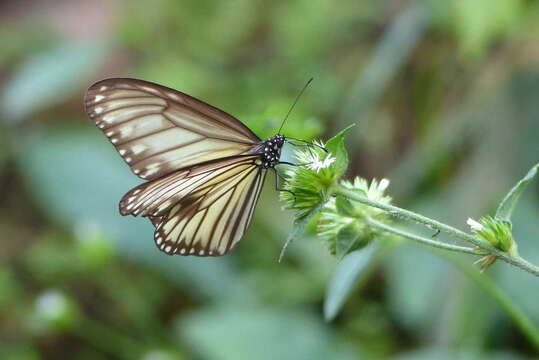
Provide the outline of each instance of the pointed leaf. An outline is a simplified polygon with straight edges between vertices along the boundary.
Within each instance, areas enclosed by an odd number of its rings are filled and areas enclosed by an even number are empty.
[[[359,231],[357,222],[353,221],[340,229],[337,235],[336,244],[336,254],[338,258],[341,258],[347,254],[348,254],[351,249],[355,247],[356,243],[358,242],[361,235],[360,231]]]
[[[305,215],[295,220],[294,223],[293,228],[286,241],[283,247],[279,256],[278,262],[282,262],[281,261],[288,247],[291,242],[298,237],[302,236],[305,233],[307,226],[312,218],[316,215],[326,202],[321,202]]]
[[[344,174],[348,167],[348,155],[344,145],[344,138],[347,133],[354,125],[354,123],[341,131],[329,140],[327,141],[326,146],[327,150],[336,158],[335,162],[333,165],[336,171],[336,177],[340,177]]]
[[[497,210],[496,214],[496,218],[502,220],[509,221],[512,213],[517,203],[520,196],[527,186],[537,174],[539,168],[539,164],[535,164],[529,171],[508,193],[501,202]]]
[[[354,207],[352,203],[346,198],[342,196],[338,195],[335,202],[336,207],[338,214],[347,217],[355,217],[356,212]]]
[[[181,344],[188,344],[198,353],[198,358],[205,359],[233,360],[242,359],[273,360],[294,360],[357,359],[357,353],[350,348],[348,343],[343,342],[312,313],[296,309],[292,310],[276,306],[249,306],[244,304],[240,307],[235,304],[231,306],[226,304],[216,307],[202,307],[198,310],[185,314],[175,322],[175,335]]]
[[[345,256],[338,266],[328,287],[324,304],[324,314],[326,321],[332,320],[339,312],[346,299],[354,287],[357,282],[358,278],[362,275],[372,262],[373,256],[376,253],[377,247],[373,245],[361,250],[355,251]]]

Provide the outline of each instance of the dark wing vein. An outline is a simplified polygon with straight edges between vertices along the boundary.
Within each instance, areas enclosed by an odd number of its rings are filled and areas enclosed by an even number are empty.
[[[180,198],[176,203],[169,207],[168,214],[164,215],[160,223],[156,226],[155,239],[158,248],[168,254],[207,256],[219,256],[231,251],[244,234],[250,221],[261,190],[265,171],[254,164],[252,158],[248,161],[234,163],[223,172],[213,177],[208,178],[201,184],[190,190],[189,194]]]
[[[253,163],[255,156],[249,156],[247,157],[242,157],[223,159],[206,164],[202,164],[185,170],[179,170],[163,177],[140,185],[134,188],[124,195],[120,203],[120,214],[125,215],[130,214],[136,216],[156,216],[160,215],[181,199],[194,191],[201,191],[206,186],[211,185],[211,179],[226,173],[231,167],[238,166],[243,166],[248,163]]]
[[[164,132],[168,130],[173,127],[172,125],[168,127],[164,127],[140,136],[132,138],[124,142],[120,142],[115,145],[119,146],[124,146],[128,144],[142,139],[148,136],[150,136]]]
[[[86,111],[113,144],[134,173],[144,179],[151,180],[159,178],[176,170],[217,159],[250,153],[260,139],[238,120],[226,113],[188,95],[163,86],[135,79],[107,79],[93,85],[88,89],[85,99]]]
[[[159,152],[157,152],[146,157],[139,159],[131,164],[133,166],[139,163],[147,160],[152,157],[156,156],[172,151],[180,149],[205,140],[206,139],[203,138],[199,139],[193,140],[189,142],[183,143],[180,145],[174,146],[166,149]],[[175,161],[171,159],[161,163],[163,164],[170,161]]]

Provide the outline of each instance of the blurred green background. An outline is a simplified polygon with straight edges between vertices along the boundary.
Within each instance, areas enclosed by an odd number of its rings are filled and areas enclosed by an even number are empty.
[[[116,207],[121,196],[139,182],[83,111],[82,97],[89,84],[107,77],[137,77],[182,90],[237,116],[263,138],[273,135],[296,94],[310,76],[316,78],[287,123],[285,135],[325,139],[349,124],[357,124],[346,142],[352,159],[348,176],[387,177],[395,203],[465,229],[465,220],[491,211],[502,195],[539,159],[539,3],[525,0],[409,1],[261,0],[1,1],[0,7],[0,359],[11,359],[381,359],[528,359],[538,354],[496,302],[450,262],[428,249],[406,242],[394,247],[373,267],[333,322],[325,323],[322,309],[326,288],[337,263],[317,238],[293,242],[281,264],[276,259],[291,227],[291,214],[283,211],[269,178],[248,234],[234,253],[222,258],[167,257],[154,246],[150,222],[120,216]],[[499,262],[485,273],[524,311],[532,322],[539,324],[539,283],[537,278]],[[536,181],[527,191],[514,216],[514,232],[522,256],[539,263],[539,188]]]

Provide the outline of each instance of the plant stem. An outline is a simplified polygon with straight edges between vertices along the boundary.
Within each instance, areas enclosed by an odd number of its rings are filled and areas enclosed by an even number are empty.
[[[370,218],[366,220],[369,225],[394,234],[424,244],[438,248],[452,251],[457,252],[466,253],[475,255],[479,255],[475,249],[468,247],[460,246],[437,241],[424,237],[406,232]]]
[[[377,202],[364,197],[349,189],[342,186],[335,187],[335,193],[343,196],[347,198],[361,203],[387,211],[391,215],[400,218],[413,221],[433,229],[442,231],[452,236],[459,238],[476,246],[512,265],[516,266],[534,275],[539,277],[539,267],[530,263],[518,255],[514,255],[504,252],[477,238],[460,230],[411,211],[394,206]]]
[[[470,264],[461,259],[446,253],[439,252],[442,256],[453,263],[463,272],[467,275],[475,282],[482,287],[485,292],[489,293],[500,306],[504,309],[515,324],[523,333],[534,347],[539,351],[539,330],[529,319],[510,297],[505,294],[488,276],[483,276]]]

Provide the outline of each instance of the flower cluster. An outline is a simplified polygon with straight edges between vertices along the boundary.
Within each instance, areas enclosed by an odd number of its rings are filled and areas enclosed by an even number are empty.
[[[387,214],[381,210],[340,196],[336,196],[328,200],[322,209],[318,224],[319,235],[325,240],[331,253],[341,256],[351,251],[362,247],[366,245],[378,235],[379,231],[373,228],[367,223],[366,219],[373,219],[387,221]],[[373,179],[369,185],[368,181],[362,178],[356,177],[353,182],[341,181],[340,184],[345,188],[361,194],[367,199],[386,204],[391,203],[391,198],[384,193],[390,183],[386,178],[379,181]]]
[[[318,235],[326,242],[331,253],[341,256],[368,243],[379,234],[378,230],[369,225],[368,219],[386,221],[387,217],[384,211],[335,194],[340,190],[351,191],[361,195],[370,200],[389,205],[391,198],[384,193],[390,182],[386,179],[368,181],[362,178],[356,177],[352,182],[340,180],[348,165],[348,157],[343,142],[346,129],[331,139],[325,144],[317,142],[305,147],[297,148],[295,154],[298,166],[292,166],[286,169],[285,174],[286,179],[285,192],[281,192],[281,197],[285,202],[285,208],[296,211],[296,219],[312,220],[307,216],[317,213],[317,217],[312,219],[316,226]]]
[[[496,219],[490,216],[486,216],[476,221],[470,218],[466,221],[475,235],[501,251],[508,252],[516,251],[516,245],[513,240],[510,222],[502,220]]]
[[[508,193],[501,202],[494,217],[483,217],[478,221],[467,219],[474,236],[422,215],[391,205],[391,198],[385,194],[390,182],[386,179],[368,181],[357,176],[352,182],[341,180],[348,167],[348,155],[344,146],[344,139],[351,126],[339,132],[325,143],[296,144],[296,166],[290,166],[284,171],[285,182],[281,198],[285,203],[285,208],[295,211],[294,228],[287,240],[287,244],[293,239],[308,233],[315,233],[326,242],[330,252],[342,258],[352,251],[363,247],[374,239],[387,233],[410,239],[423,244],[457,252],[485,255],[477,261],[483,270],[500,258],[529,272],[539,276],[539,268],[521,258],[518,253],[517,245],[512,235],[511,214],[523,190],[539,171],[539,164],[535,165]],[[477,248],[457,245],[424,237],[395,228],[390,222],[389,214],[433,228],[442,231],[476,246]]]
[[[517,255],[517,246],[513,239],[511,229],[511,224],[510,222],[487,216],[475,221],[474,219],[468,218],[467,223],[470,227],[474,235],[498,249],[502,251],[507,252],[512,255]],[[479,264],[481,271],[483,271],[493,264],[497,258],[493,253],[482,257],[474,263]]]
[[[334,168],[336,159],[331,154],[324,151],[324,144],[321,142],[315,142],[312,146],[304,147],[295,152],[296,160],[298,166],[291,166],[286,169],[284,173],[286,180],[285,191],[281,192],[281,197],[285,204],[285,208],[296,211],[296,217],[301,218],[327,199],[330,190],[339,177]]]

